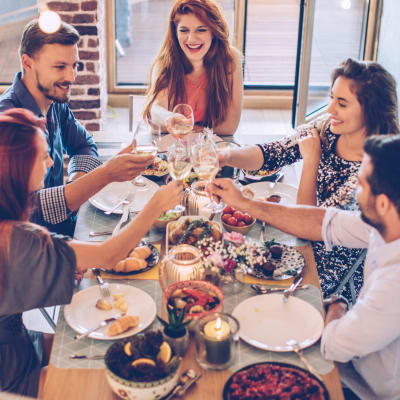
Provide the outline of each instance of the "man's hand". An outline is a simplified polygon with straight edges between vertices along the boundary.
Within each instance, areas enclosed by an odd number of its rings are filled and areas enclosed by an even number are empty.
[[[182,181],[178,180],[173,180],[168,185],[160,187],[160,189],[154,194],[153,198],[161,214],[163,212],[171,209],[181,202],[183,193],[183,185]]]
[[[330,322],[334,320],[338,319],[345,315],[347,311],[347,305],[341,301],[337,301],[329,306],[325,319],[325,326]]]
[[[154,158],[152,155],[140,156],[126,152],[123,152],[128,148],[124,149],[118,154],[109,160],[99,168],[103,168],[103,172],[106,176],[109,182],[113,182],[117,181],[119,182],[131,180],[138,176],[153,162]]]
[[[224,178],[215,179],[209,186],[207,190],[214,196],[216,195],[223,200],[226,204],[238,209],[242,209],[244,204],[247,200],[243,195],[241,191],[230,179]]]

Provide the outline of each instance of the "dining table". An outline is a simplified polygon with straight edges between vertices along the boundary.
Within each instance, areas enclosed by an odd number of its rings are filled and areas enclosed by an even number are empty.
[[[83,400],[93,399],[100,400],[119,399],[111,390],[106,379],[104,361],[72,360],[68,358],[71,353],[89,354],[103,352],[115,341],[102,341],[86,338],[78,342],[73,339],[75,333],[66,322],[61,308],[56,326],[54,342],[48,368],[44,391],[44,399]],[[246,365],[262,361],[281,361],[296,365],[304,368],[298,356],[293,352],[279,353],[258,349],[240,340],[236,360],[230,368],[223,371],[204,370],[196,362],[196,350],[195,341],[192,337],[186,354],[181,363],[181,371],[191,368],[203,375],[182,398],[189,399],[222,399],[224,384],[234,372]],[[309,242],[288,235],[267,225],[265,235],[267,240],[273,238],[295,247],[304,257],[303,283],[309,285],[309,290],[297,290],[294,295],[308,301],[324,315],[321,292],[312,247]],[[103,241],[109,236],[97,237],[90,237],[89,232],[96,230],[112,230],[119,220],[120,216],[115,214],[107,215],[87,201],[79,210],[74,238],[83,241]],[[320,341],[303,350],[305,356],[320,374],[332,400],[344,399],[338,369],[334,363],[323,358],[319,351]],[[138,287],[151,295],[157,304],[157,313],[161,314],[161,302],[162,294],[157,275],[148,271],[146,276],[120,277],[104,274],[103,278],[112,283],[122,283]],[[230,313],[237,304],[256,293],[250,289],[250,283],[245,283],[241,294],[225,295],[224,312]],[[144,239],[158,247],[162,256],[166,253],[164,233],[152,227]],[[96,284],[95,276],[89,270],[74,290],[78,291]],[[284,183],[295,184],[298,176],[294,166],[284,168]],[[255,240],[259,240],[261,225],[258,221],[248,235]],[[148,329],[160,329],[159,323],[156,319]]]

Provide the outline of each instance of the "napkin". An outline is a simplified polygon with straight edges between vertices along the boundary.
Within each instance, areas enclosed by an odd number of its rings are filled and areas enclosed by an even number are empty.
[[[135,274],[122,274],[124,275],[114,274],[108,273],[104,271],[101,272],[101,277],[104,279],[112,279],[119,280],[117,279],[124,280],[130,279],[145,280],[158,280],[159,278],[159,265],[162,259],[161,252],[161,244],[153,244],[157,249],[160,253],[160,260],[158,264],[149,270],[146,271],[141,273]]]

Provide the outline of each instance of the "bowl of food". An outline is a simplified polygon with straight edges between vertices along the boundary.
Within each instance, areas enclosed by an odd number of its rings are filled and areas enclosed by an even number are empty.
[[[222,227],[217,221],[211,221],[204,217],[198,216],[182,216],[176,221],[168,222],[166,230],[166,249],[169,249],[169,246],[173,246],[181,244],[188,244],[199,248],[198,242],[205,238],[212,238],[213,241],[218,241],[222,239]]]
[[[162,311],[164,318],[167,314],[167,307],[175,307],[178,309],[186,309],[185,320],[189,319],[192,320],[188,328],[192,329],[196,320],[202,316],[214,312],[222,312],[224,296],[222,290],[210,282],[205,281],[187,280],[173,283],[163,292],[162,305]]]
[[[223,210],[221,218],[222,224],[225,229],[230,232],[232,231],[240,233],[244,235],[250,231],[255,224],[256,220],[247,213],[243,213],[227,205]]]
[[[158,230],[163,231],[165,230],[168,223],[176,220],[182,216],[182,212],[170,210],[163,212],[159,217],[154,223],[154,225]]]
[[[178,382],[180,358],[176,355],[171,347],[163,338],[161,331],[149,331],[144,334],[140,334],[132,337],[126,340],[116,342],[109,347],[105,355],[106,377],[108,383],[113,392],[121,398],[132,400],[136,399],[147,400],[159,399],[169,393]]]

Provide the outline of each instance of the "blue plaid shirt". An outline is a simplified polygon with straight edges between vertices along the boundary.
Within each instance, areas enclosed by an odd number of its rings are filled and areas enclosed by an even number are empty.
[[[69,219],[72,214],[67,207],[64,194],[63,177],[63,156],[65,152],[71,158],[68,169],[68,174],[79,171],[89,172],[101,164],[98,158],[97,147],[92,137],[82,125],[75,118],[67,104],[53,102],[46,115],[46,136],[49,148],[49,153],[55,164],[48,170],[44,180],[45,188],[37,192],[37,200],[38,208],[30,220],[47,227],[52,231],[65,233],[64,229],[58,229],[57,225]],[[39,117],[43,117],[41,110],[30,93],[25,86],[21,79],[21,72],[16,74],[13,85],[0,96],[0,113],[11,108],[24,108],[29,110]]]

